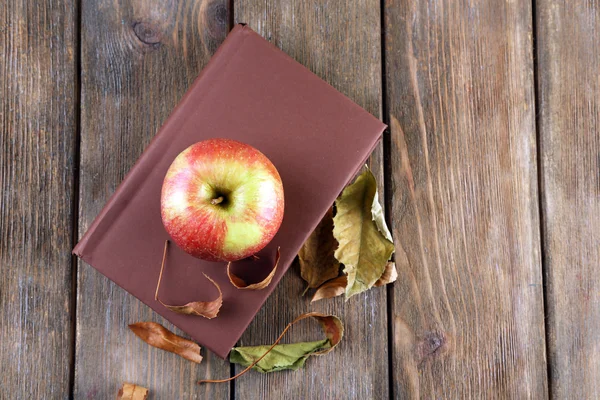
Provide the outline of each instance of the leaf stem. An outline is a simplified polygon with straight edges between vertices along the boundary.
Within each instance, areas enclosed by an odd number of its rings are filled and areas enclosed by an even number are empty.
[[[166,240],[165,243],[163,255],[159,277],[156,289],[155,296],[155,300],[161,302],[158,298],[158,294],[160,285],[162,278],[165,263],[169,240]]]
[[[308,284],[305,289],[302,293],[301,296],[304,297],[308,291],[310,287]]]

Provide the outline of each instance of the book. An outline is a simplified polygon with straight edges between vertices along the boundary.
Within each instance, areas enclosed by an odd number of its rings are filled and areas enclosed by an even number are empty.
[[[379,141],[386,126],[381,122],[245,25],[236,25],[203,70],[73,250],[76,255],[219,356],[225,358],[292,263],[299,249],[347,183],[356,175]],[[218,291],[203,274],[207,274],[219,284],[223,294],[223,305],[218,316],[210,320],[203,317],[175,314],[154,299],[165,240],[169,239],[160,217],[160,193],[166,171],[177,155],[193,143],[215,137],[234,139],[256,147],[274,163],[284,183],[285,209],[282,225],[273,239],[258,255],[259,260],[244,260],[233,263],[232,270],[248,282],[259,282],[271,271],[277,250],[281,247],[281,257],[277,271],[270,285],[262,290],[239,290],[228,281],[225,263],[203,261],[186,254],[171,242],[160,289],[160,299],[169,304],[184,304],[191,301],[208,301],[218,297]]]

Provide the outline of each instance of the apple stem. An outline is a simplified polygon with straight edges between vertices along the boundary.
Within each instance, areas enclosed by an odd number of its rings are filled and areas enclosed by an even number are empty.
[[[219,197],[212,199],[211,202],[212,205],[217,205],[221,203],[224,199],[224,197],[223,196],[219,196]]]

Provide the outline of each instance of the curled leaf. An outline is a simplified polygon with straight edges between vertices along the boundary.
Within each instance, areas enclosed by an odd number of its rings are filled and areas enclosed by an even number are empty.
[[[117,396],[117,400],[146,400],[148,396],[149,390],[146,388],[133,384],[128,383],[124,383],[122,387],[120,388]]]
[[[161,325],[153,322],[139,322],[129,325],[130,330],[145,342],[154,347],[170,352],[174,353],[192,362],[199,363],[203,360],[200,354],[201,347],[196,343],[181,337],[171,332]]]
[[[390,261],[389,260],[382,275],[375,283],[374,286],[383,286],[389,283],[395,282],[398,276],[397,270],[394,262]]]
[[[325,283],[318,288],[312,298],[311,303],[322,299],[326,299],[331,298],[342,295],[345,291],[347,284],[347,276],[342,275]]]
[[[334,219],[333,235],[339,243],[335,256],[345,266],[344,271],[347,276],[348,281],[345,292],[347,298],[371,288],[384,272],[386,264],[394,250],[394,245],[380,230],[377,223],[373,220],[373,204],[376,200],[377,186],[375,178],[370,170],[366,169],[352,184],[346,187],[336,202],[337,213]]]
[[[198,301],[194,302],[190,302],[184,305],[179,306],[175,305],[170,305],[163,303],[160,299],[156,298],[163,306],[174,312],[181,314],[201,316],[209,319],[216,318],[222,305],[222,293],[218,284],[212,279],[205,274],[202,274],[215,286],[219,292],[219,296],[215,300],[203,302]]]
[[[338,276],[340,264],[334,255],[335,249],[339,246],[333,235],[333,207],[331,207],[311,234],[303,245],[298,254],[299,263],[302,277],[308,284],[307,288],[316,288],[325,282]]]
[[[289,369],[297,369],[304,365],[305,360],[312,355],[323,355],[333,350],[342,339],[344,329],[341,320],[335,316],[312,312],[301,315],[288,324],[272,346],[260,346],[238,347],[231,350],[230,361],[248,367],[233,377],[220,380],[202,380],[197,383],[218,383],[231,381],[241,376],[253,368],[261,372],[271,372]],[[320,341],[278,345],[279,342],[292,325],[306,318],[313,318],[318,321],[326,335],[326,339]]]
[[[344,275],[337,278],[330,280],[319,287],[313,296],[311,303],[323,299],[331,298],[342,295],[345,291],[347,284],[347,276]],[[385,269],[381,277],[377,280],[373,286],[382,286],[395,281],[398,275],[394,262],[390,261],[386,265]]]
[[[276,272],[280,257],[280,248],[278,247],[274,266],[272,270],[268,276],[260,282],[252,284],[247,284],[245,281],[234,274],[230,271],[231,262],[228,263],[227,268],[227,274],[231,283],[238,289],[249,290],[260,290],[266,288],[271,282]]]
[[[301,319],[309,317],[316,318],[326,335],[331,347],[328,348],[315,353],[313,354],[319,355],[323,355],[328,353],[332,351],[339,343],[343,337],[344,328],[342,322],[338,317],[331,315],[326,315],[314,312],[305,314]],[[297,321],[300,320],[300,317],[295,320]]]
[[[220,295],[215,299],[211,301],[201,302],[191,302],[184,305],[168,305],[161,301],[158,297],[159,290],[165,263],[167,250],[169,241],[167,240],[165,244],[162,263],[155,294],[155,300],[159,302],[165,307],[172,311],[180,314],[201,316],[206,318],[211,319],[216,317],[222,305],[222,293],[218,284],[212,279],[205,274],[203,274],[217,289]]]
[[[378,191],[376,190],[375,194],[371,208],[372,219],[375,223],[378,229],[384,236],[387,239],[391,242],[393,242],[391,233],[388,228],[386,223],[385,218],[382,207],[378,200]]]

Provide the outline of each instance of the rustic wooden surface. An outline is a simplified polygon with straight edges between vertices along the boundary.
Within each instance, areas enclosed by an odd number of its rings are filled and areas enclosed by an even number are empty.
[[[542,275],[537,188],[536,145],[531,3],[428,1],[386,1],[385,30],[387,101],[391,130],[391,210],[399,274],[392,296],[393,393],[396,398],[544,398],[547,394]]]
[[[83,234],[184,93],[226,35],[228,26],[228,9],[225,1],[148,2],[143,0],[107,1],[86,1],[82,3],[81,61],[81,155],[79,236]],[[127,325],[132,322],[151,320],[162,323],[170,330],[173,326],[85,263],[80,262],[78,268],[77,303],[77,330],[74,398],[114,398],[123,382],[135,383],[150,389],[155,399],[229,398],[229,385],[207,385],[200,387],[194,383],[200,376],[229,376],[230,364],[209,354],[199,367],[172,354],[150,347],[129,332]]]
[[[307,361],[309,372],[288,372],[264,375],[252,372],[240,378],[235,384],[235,399],[376,399],[389,397],[386,295],[385,288],[377,288],[363,295],[353,297],[347,303],[341,298],[310,304],[310,296],[300,297],[306,285],[300,277],[299,268],[295,264],[285,276],[240,340],[240,346],[267,344],[274,340],[290,321],[302,313],[316,311],[337,315],[342,319],[346,327],[344,338],[338,349],[324,357],[317,357]],[[381,50],[379,1],[361,0],[323,2],[319,0],[302,1],[271,0],[234,2],[234,21],[247,23],[260,34],[376,116],[381,116]],[[316,325],[301,323],[293,328],[284,341],[315,340],[324,337]],[[381,145],[374,153],[369,162],[381,185],[383,181],[382,149]]]
[[[154,399],[299,398],[599,398],[600,264],[600,136],[598,129],[600,10],[597,1],[467,2],[436,0],[282,1],[179,0],[166,2],[137,0],[17,1],[0,3],[0,331],[0,398],[113,398],[124,381],[148,387]],[[270,343],[293,317],[308,310],[332,312],[343,318],[347,328],[344,342],[330,355],[309,359],[305,370],[264,375],[251,372],[232,384],[196,386],[197,378],[225,377],[238,370],[208,353],[200,367],[148,346],[127,331],[127,323],[149,319],[174,327],[83,262],[74,262],[69,253],[235,22],[244,22],[392,127],[369,162],[378,179],[397,245],[398,281],[388,288],[377,288],[349,300],[333,299],[310,305],[296,267],[291,269],[240,341],[244,345]],[[317,339],[322,335],[317,326],[304,322],[291,329],[285,341]]]
[[[72,338],[71,303],[72,284],[70,248],[73,244],[72,223],[74,176],[74,155],[76,131],[76,85],[77,73],[75,61],[76,47],[76,6],[66,2],[3,1],[0,7],[0,363],[2,371],[0,378],[0,398],[65,398],[69,397],[73,342]]]
[[[600,399],[600,243],[600,93],[599,71],[600,67],[600,2],[564,2],[543,0],[537,3],[538,51],[538,87],[540,110],[539,127],[543,190],[542,194],[544,254],[547,276],[547,317],[551,394],[557,398]]]

